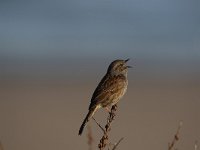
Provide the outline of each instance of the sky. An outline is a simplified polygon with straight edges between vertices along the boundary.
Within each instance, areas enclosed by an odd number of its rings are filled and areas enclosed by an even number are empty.
[[[135,64],[141,63],[146,64],[146,68],[153,71],[157,69],[170,68],[173,70],[180,68],[191,71],[191,67],[195,71],[199,72],[200,54],[200,2],[196,0],[133,0],[114,0],[103,0],[99,1],[89,0],[84,1],[78,0],[74,1],[62,0],[45,0],[25,1],[21,0],[17,1],[6,1],[4,0],[0,2],[0,66],[4,77],[13,74],[29,72],[40,72],[41,70],[57,70],[60,74],[67,64],[71,71],[76,65],[81,66],[85,64],[96,64],[108,65],[109,62],[115,59],[122,59],[131,58]],[[148,66],[157,66],[158,67],[154,69]]]
[[[75,1],[60,0],[56,1],[52,0],[44,1],[46,0],[25,1],[21,0],[17,1],[3,1],[0,2],[0,34],[1,43],[0,50],[1,59],[19,59],[23,58],[32,59],[36,58],[41,59],[49,59],[53,58],[60,59],[72,58],[109,57],[113,56],[118,57],[127,55],[135,58],[150,58],[190,60],[199,59],[200,55],[200,8],[199,1],[195,0],[137,0],[133,1],[129,0],[110,0],[94,1],[90,0],[82,1],[81,0]]]

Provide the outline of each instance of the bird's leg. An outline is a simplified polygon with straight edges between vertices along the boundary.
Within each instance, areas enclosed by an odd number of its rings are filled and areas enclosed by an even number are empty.
[[[110,114],[111,113],[111,109],[107,106],[106,108],[105,106],[105,110]]]

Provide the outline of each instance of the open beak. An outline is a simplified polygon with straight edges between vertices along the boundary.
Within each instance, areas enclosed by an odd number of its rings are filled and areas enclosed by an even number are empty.
[[[130,60],[130,59],[129,58],[124,61],[127,62]]]
[[[127,59],[126,58],[125,63],[129,61],[131,59]],[[132,68],[132,66],[125,66],[128,68]]]

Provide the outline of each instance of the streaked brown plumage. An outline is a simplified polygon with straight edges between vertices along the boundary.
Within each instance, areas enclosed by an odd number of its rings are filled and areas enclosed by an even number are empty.
[[[91,102],[89,107],[89,111],[81,126],[79,130],[79,135],[81,135],[86,124],[98,109],[102,107],[106,107],[115,105],[122,97],[125,93],[127,89],[128,82],[127,77],[128,68],[130,68],[130,66],[127,66],[126,63],[129,59],[125,60],[116,60],[112,62],[109,66],[106,74],[98,85],[94,92],[92,96]]]

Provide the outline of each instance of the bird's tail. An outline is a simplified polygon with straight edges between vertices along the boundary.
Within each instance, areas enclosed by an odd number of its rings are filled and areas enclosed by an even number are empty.
[[[96,106],[94,107],[89,109],[89,111],[82,124],[79,130],[79,135],[81,135],[83,131],[86,124],[94,114],[96,111],[98,107]]]

